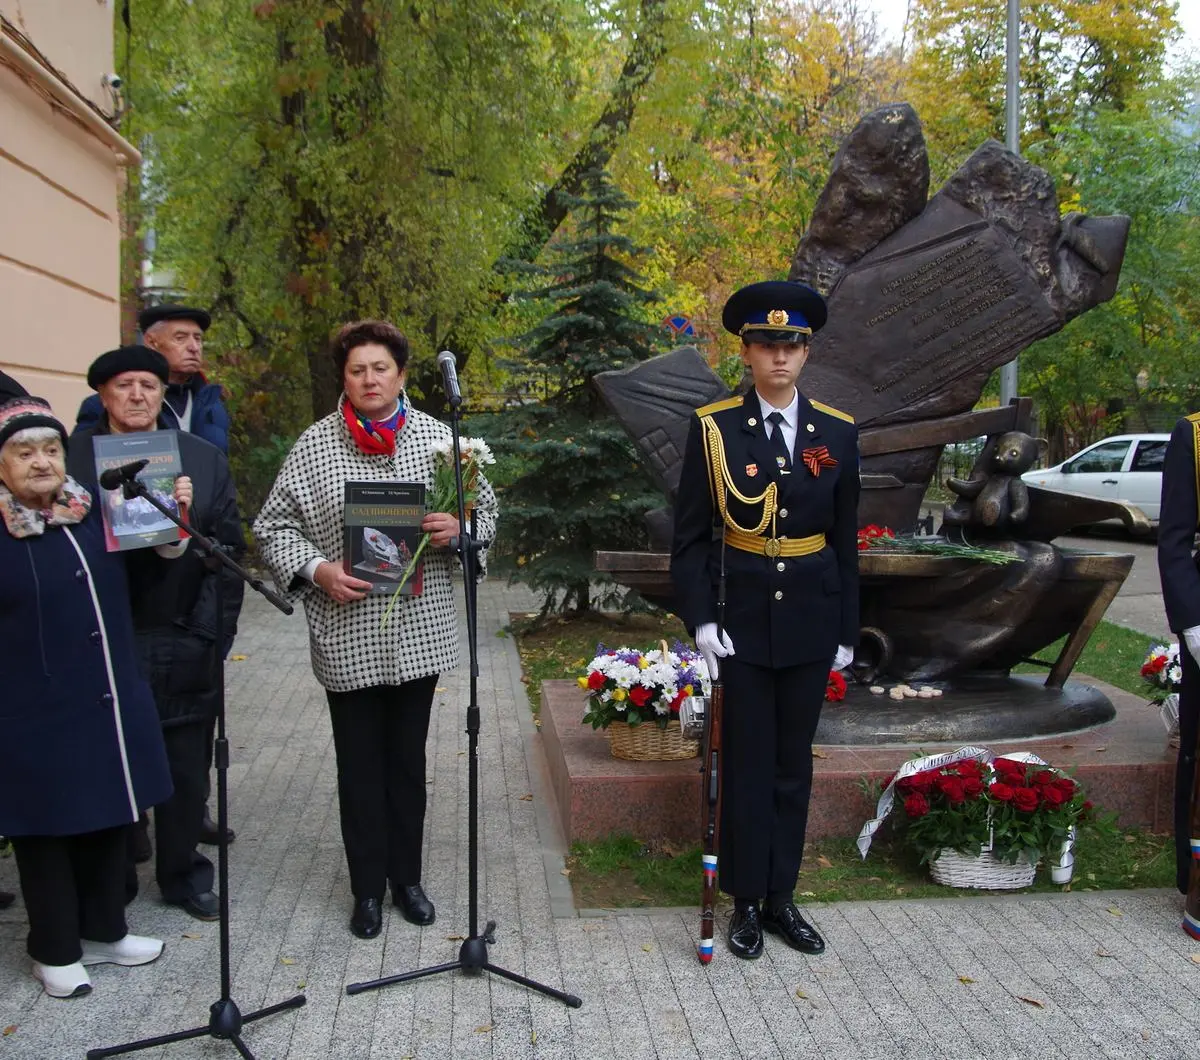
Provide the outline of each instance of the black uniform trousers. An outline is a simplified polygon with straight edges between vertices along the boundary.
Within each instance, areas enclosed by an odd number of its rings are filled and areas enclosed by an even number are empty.
[[[779,896],[791,901],[803,854],[813,773],[812,746],[828,681],[830,660],[775,669],[742,663],[735,655],[719,661],[725,691],[722,734],[721,813],[719,876],[721,890],[740,900]]]
[[[72,836],[25,836],[11,837],[29,923],[27,950],[31,959],[45,965],[62,966],[78,962],[82,955],[80,939],[111,944],[128,934],[124,915],[127,826],[120,826]]]
[[[203,820],[209,760],[205,739],[205,721],[199,720],[163,727],[163,736],[174,789],[170,799],[154,808],[154,834],[155,874],[163,899],[168,902],[178,903],[212,890],[214,885],[214,870],[212,861],[197,850]]]
[[[421,882],[423,832],[426,804],[426,743],[433,697],[438,676],[434,674],[395,686],[377,686],[346,692],[327,691],[337,763],[340,818],[352,890],[356,899],[383,898],[388,882],[394,889]]]
[[[1179,705],[1179,728],[1180,744],[1176,766],[1174,804],[1174,826],[1178,891],[1186,894],[1193,862],[1190,846],[1192,831],[1192,799],[1196,770],[1197,735],[1200,728],[1200,667],[1182,642],[1180,646],[1183,674]]]

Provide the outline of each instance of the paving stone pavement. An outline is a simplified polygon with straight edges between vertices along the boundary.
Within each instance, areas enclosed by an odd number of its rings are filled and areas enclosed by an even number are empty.
[[[397,1060],[401,1058],[753,1058],[808,1056],[839,1058],[1193,1058],[1200,1031],[1200,946],[1180,932],[1180,896],[1162,890],[830,904],[808,909],[830,944],[824,956],[808,959],[769,938],[763,960],[738,962],[720,946],[707,969],[694,958],[697,910],[574,911],[514,643],[502,634],[509,610],[528,608],[531,597],[492,579],[482,586],[480,624],[480,920],[499,920],[490,956],[498,965],[583,997],[578,1011],[497,976],[449,973],[348,997],[346,984],[454,960],[468,924],[467,737],[462,729],[471,686],[466,666],[441,681],[430,738],[425,883],[439,910],[436,926],[418,930],[389,908],[381,938],[357,941],[346,928],[351,899],[340,839],[333,750],[323,695],[311,675],[303,616],[282,617],[251,593],[228,672],[231,819],[238,833],[230,858],[232,996],[245,1013],[304,991],[307,1005],[245,1026],[244,1041],[259,1060]],[[220,993],[218,930],[159,903],[148,866],[141,866],[142,893],[128,911],[131,930],[167,940],[165,956],[144,968],[95,967],[93,994],[73,1001],[51,1000],[29,974],[22,904],[0,914],[0,1058],[81,1058],[88,1049],[203,1025]],[[239,1055],[233,1045],[207,1036],[135,1054],[184,1060]],[[0,885],[16,889],[12,859],[0,863]]]

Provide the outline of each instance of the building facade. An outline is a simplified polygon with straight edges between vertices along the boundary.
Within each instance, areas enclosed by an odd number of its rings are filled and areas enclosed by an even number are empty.
[[[34,393],[46,398],[69,427],[87,389],[83,374],[95,355],[119,344],[121,304],[119,278],[121,223],[118,205],[127,176],[135,180],[139,153],[114,130],[121,98],[114,67],[113,0],[0,0],[0,366]]]

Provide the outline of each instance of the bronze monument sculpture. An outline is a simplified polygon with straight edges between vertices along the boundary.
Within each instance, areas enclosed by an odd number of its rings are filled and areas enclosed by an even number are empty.
[[[835,743],[1004,738],[1069,731],[1108,721],[1114,713],[1105,695],[1067,678],[1080,652],[1131,567],[1133,557],[1056,548],[1051,539],[1080,523],[1117,516],[1132,529],[1149,529],[1143,514],[1127,506],[1028,487],[1018,477],[1037,455],[1029,398],[1001,408],[974,410],[991,371],[1115,292],[1129,227],[1127,217],[1060,216],[1052,180],[1046,173],[989,140],[930,199],[928,161],[917,115],[907,104],[893,104],[865,116],[840,148],[788,276],[820,289],[830,304],[830,323],[815,336],[801,383],[806,394],[853,414],[860,429],[862,491],[858,522],[912,531],[944,445],[986,435],[987,441],[968,478],[947,483],[958,499],[945,512],[942,530],[956,539],[1010,553],[1011,563],[991,564],[955,556],[871,549],[861,553],[863,642],[854,667],[861,680],[935,682],[947,692],[939,699],[890,703],[860,687],[851,690],[845,710],[825,710],[817,739]],[[598,376],[599,388],[673,502],[689,420],[695,408],[728,395],[728,389],[691,346],[627,369]],[[652,553],[598,553],[598,567],[669,609],[668,555],[672,519],[669,508],[648,515]],[[1010,676],[1011,669],[1064,636],[1065,642],[1045,681]]]

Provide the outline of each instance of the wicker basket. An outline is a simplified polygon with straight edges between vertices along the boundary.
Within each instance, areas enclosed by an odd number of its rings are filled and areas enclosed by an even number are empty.
[[[1015,863],[1010,864],[995,857],[989,849],[973,857],[963,855],[951,848],[944,848],[929,862],[931,875],[934,881],[945,886],[986,889],[1016,889],[1032,886],[1036,871],[1036,863],[1030,862],[1023,852]]]
[[[646,722],[633,727],[624,722],[614,721],[606,729],[612,756],[621,759],[639,761],[678,760],[696,757],[700,752],[700,745],[698,741],[686,739],[682,736],[679,720],[672,718],[664,729],[653,722]]]

